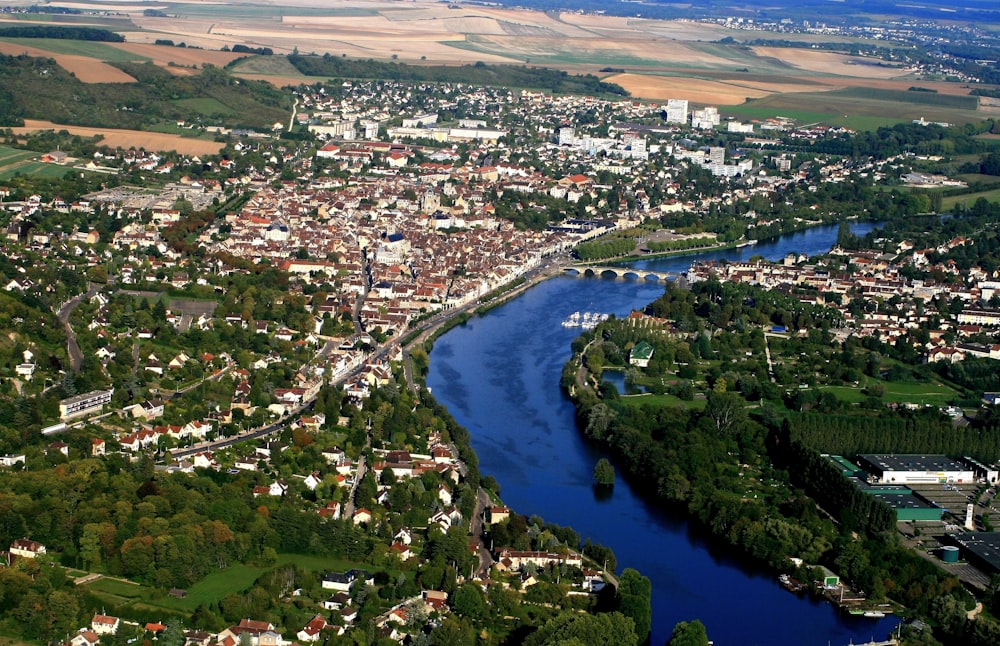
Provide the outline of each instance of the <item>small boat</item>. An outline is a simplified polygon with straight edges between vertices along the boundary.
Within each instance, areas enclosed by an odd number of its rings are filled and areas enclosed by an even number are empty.
[[[562,323],[562,327],[579,327],[581,324],[582,315],[580,311],[575,311],[566,318]]]
[[[789,591],[797,594],[806,590],[808,586],[787,574],[781,574],[779,577],[779,583]]]
[[[877,610],[870,610],[862,612],[864,617],[873,618],[881,618],[885,617],[885,613],[881,611]]]

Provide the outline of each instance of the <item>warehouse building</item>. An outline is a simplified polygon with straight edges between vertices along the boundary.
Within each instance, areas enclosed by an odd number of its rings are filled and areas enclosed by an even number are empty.
[[[973,466],[941,455],[900,454],[896,455],[882,454],[867,454],[859,456],[859,464],[870,476],[873,482],[898,484],[969,483],[976,480]]]
[[[869,483],[862,478],[852,478],[852,482],[862,491],[887,504],[895,511],[897,521],[939,521],[943,515],[944,509],[920,496],[904,484]]]
[[[965,533],[947,534],[946,539],[959,547],[964,557],[977,568],[988,574],[1000,574],[1000,533],[994,532],[973,532]]]

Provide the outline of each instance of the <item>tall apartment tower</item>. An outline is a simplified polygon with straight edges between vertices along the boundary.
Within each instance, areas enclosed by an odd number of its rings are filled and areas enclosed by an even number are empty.
[[[575,137],[575,128],[566,126],[568,127],[561,127],[558,132],[559,141],[559,145],[569,146],[573,144]]]
[[[687,123],[688,119],[688,100],[684,99],[669,99],[667,103],[667,122],[672,123]]]

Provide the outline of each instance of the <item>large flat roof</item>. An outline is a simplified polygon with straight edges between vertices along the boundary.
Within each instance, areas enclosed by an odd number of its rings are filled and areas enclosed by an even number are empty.
[[[970,466],[952,459],[944,455],[896,454],[863,454],[858,457],[865,463],[882,471],[904,471],[957,472],[968,472],[973,470]]]
[[[872,493],[874,497],[886,503],[895,510],[904,509],[939,509],[939,508],[924,501],[908,492],[909,493]]]
[[[1000,572],[1000,532],[972,532],[966,533],[947,534],[948,538],[983,563],[993,569],[994,572]]]
[[[902,484],[873,484],[868,482],[861,478],[851,478],[851,482],[860,489],[866,493],[903,494],[910,494],[912,491],[909,486]]]

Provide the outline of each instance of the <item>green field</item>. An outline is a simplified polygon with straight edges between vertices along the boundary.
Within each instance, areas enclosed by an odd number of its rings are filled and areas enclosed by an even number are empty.
[[[357,7],[331,8],[305,7],[223,3],[214,4],[178,3],[158,3],[158,7],[166,14],[182,18],[199,17],[236,19],[243,18],[259,19],[273,18],[277,21],[282,16],[341,16],[350,17],[379,15],[377,10]]]
[[[980,198],[984,198],[989,201],[1000,201],[1000,188],[996,188],[988,191],[958,195],[948,196],[942,198],[942,210],[947,210],[952,209],[958,204],[963,204],[970,206],[976,202]]]
[[[122,580],[106,578],[101,578],[87,584],[87,588],[93,591],[106,593],[129,599],[142,597],[145,589],[147,591],[151,589],[141,585],[130,583]]]
[[[118,611],[124,607],[143,612],[179,614],[191,613],[200,605],[219,601],[229,595],[249,589],[258,578],[273,568],[236,564],[225,569],[213,572],[187,589],[184,599],[172,597],[148,585],[134,584],[120,579],[100,578],[86,584],[87,590]],[[362,564],[312,555],[280,554],[276,566],[292,564],[303,570],[313,572],[342,571],[356,567],[366,567]]]
[[[675,396],[666,394],[659,395],[655,394],[641,394],[639,395],[632,395],[622,396],[620,400],[623,403],[630,406],[645,406],[649,405],[677,407],[700,411],[705,409],[707,399],[695,399],[688,401],[682,400]]]
[[[951,402],[962,398],[961,394],[953,388],[941,383],[904,383],[877,381],[884,386],[886,390],[885,394],[881,399],[885,402],[906,403],[920,405],[945,406]],[[841,400],[852,403],[859,403],[865,400],[868,396],[864,391],[864,384],[855,387],[851,386],[822,386],[820,390],[832,392]],[[873,384],[877,380],[868,380]]]
[[[107,62],[117,62],[146,61],[151,59],[131,53],[102,42],[61,39],[9,38],[2,38],[0,41],[48,51],[57,54],[85,56]]]
[[[802,124],[819,123],[848,127],[857,130],[875,130],[881,127],[889,127],[910,120],[886,116],[825,113],[786,108],[782,106],[761,106],[757,99],[752,102],[736,106],[727,106],[720,108],[720,113],[741,118],[764,119],[780,116],[793,119]]]
[[[900,90],[893,90],[863,87],[853,87],[828,93],[833,96],[853,98],[865,101],[879,101],[897,103],[905,103],[944,107],[975,111],[978,107],[978,97],[940,94],[932,92],[920,92]]]
[[[182,599],[166,596],[151,600],[152,604],[171,609],[192,612],[201,604],[217,601],[232,593],[236,593],[249,588],[260,575],[266,572],[269,568],[237,564],[210,574],[187,589],[187,596]]]
[[[209,97],[182,99],[172,102],[175,104],[189,111],[207,116],[212,116],[216,115],[229,116],[237,114],[237,112],[217,99]]]
[[[230,66],[230,70],[237,74],[268,75],[287,76],[303,78],[303,82],[311,82],[314,78],[303,75],[288,61],[287,57],[274,55],[275,56],[252,56],[236,61]]]
[[[805,123],[819,122],[859,129],[868,129],[923,118],[927,120],[962,124],[980,121],[984,116],[976,111],[948,106],[923,104],[912,101],[891,100],[870,95],[866,98],[855,94],[853,90],[840,91],[778,94],[751,100],[742,105],[727,107],[719,111],[727,115],[755,118],[773,117],[777,115],[789,117]],[[923,93],[896,92],[891,95],[906,98]],[[931,97],[938,96],[927,93]]]
[[[0,146],[0,171],[4,166],[35,157],[39,156],[37,152],[12,148],[5,146]]]
[[[64,176],[68,172],[75,172],[72,168],[55,164],[30,161],[24,161],[17,163],[4,166],[0,166],[0,180],[6,180],[18,174],[35,176],[39,177],[60,178]]]

